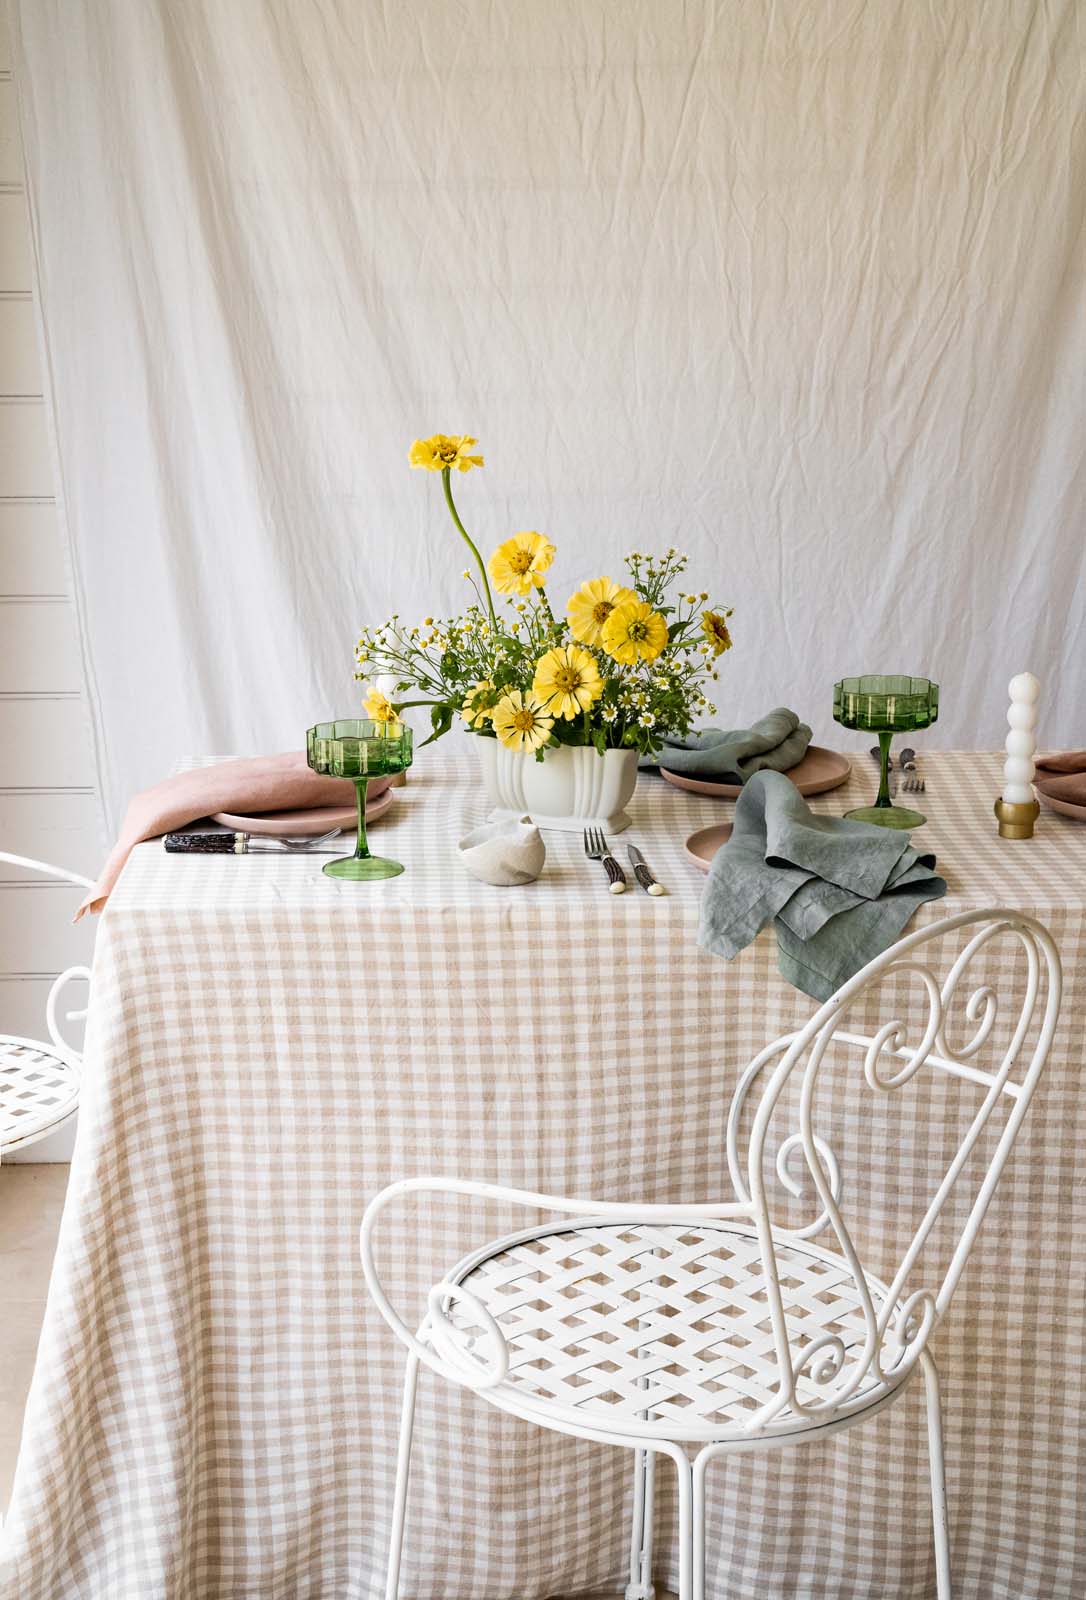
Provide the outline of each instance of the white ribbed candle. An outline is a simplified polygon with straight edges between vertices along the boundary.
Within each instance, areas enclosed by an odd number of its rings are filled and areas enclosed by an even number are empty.
[[[1010,700],[1007,717],[1009,729],[1005,742],[1007,757],[1004,764],[1003,802],[1010,804],[1027,804],[1035,800],[1032,784],[1036,746],[1037,703],[1040,689],[1039,681],[1030,672],[1022,672],[1011,679],[1008,689]]]

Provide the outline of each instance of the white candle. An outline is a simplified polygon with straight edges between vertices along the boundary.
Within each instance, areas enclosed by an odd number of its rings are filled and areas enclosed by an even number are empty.
[[[1030,673],[1024,671],[1011,679],[1008,689],[1010,700],[1007,717],[1009,729],[1005,742],[1007,756],[1004,765],[1003,801],[1008,804],[1028,804],[1034,800],[1032,785],[1036,744],[1035,728],[1037,717],[1037,704],[1040,688],[1039,680]]]

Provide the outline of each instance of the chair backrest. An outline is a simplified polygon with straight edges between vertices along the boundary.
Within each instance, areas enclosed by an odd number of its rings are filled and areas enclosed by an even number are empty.
[[[752,1061],[736,1091],[728,1123],[728,1161],[737,1194],[754,1204],[781,1381],[780,1391],[751,1423],[760,1429],[783,1409],[830,1418],[875,1381],[896,1379],[915,1363],[951,1299],[1049,1053],[1060,1007],[1061,970],[1058,952],[1049,932],[1027,916],[994,907],[951,917],[910,935],[874,960],[826,1002],[800,1031],[773,1042]],[[850,1185],[828,1135],[825,1116],[825,1063],[832,1059],[850,1070],[844,1097],[854,1101],[853,1084],[882,1095],[898,1091],[928,1070],[958,1080],[975,1093],[975,1108],[891,1278],[873,1279],[842,1213],[842,1192]],[[787,1240],[809,1240],[824,1232],[826,1247],[848,1263],[862,1314],[847,1340],[836,1332],[794,1346],[780,1286]],[[800,1225],[790,1220],[772,1229],[770,1187],[776,1178],[794,1202],[805,1190],[792,1171],[795,1164],[804,1169],[817,1195],[818,1216]],[[922,1287],[909,1287],[916,1271],[931,1269],[923,1253],[953,1193],[956,1218],[965,1215],[946,1263]],[[941,982],[926,961],[929,946],[952,939],[961,945]],[[893,989],[894,1012],[875,1026],[849,1026],[883,1004],[886,988]],[[1005,1016],[990,969],[975,983],[978,967],[997,968],[998,988],[1012,993]],[[782,1138],[769,1130],[780,1110],[794,1129]],[[948,1039],[948,1026],[957,1032],[964,1024],[967,1038],[955,1047]],[[752,1112],[744,1161],[740,1129]],[[901,1004],[901,986],[914,994],[919,1004]]]
[[[43,874],[81,887],[90,888],[94,887],[93,881],[71,871],[46,863],[0,850],[0,861],[39,872]]]

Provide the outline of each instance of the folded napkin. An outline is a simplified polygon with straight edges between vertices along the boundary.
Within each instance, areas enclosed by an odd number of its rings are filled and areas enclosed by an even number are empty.
[[[747,728],[733,730],[707,729],[683,739],[663,738],[661,749],[652,756],[643,758],[640,766],[661,767],[682,775],[700,777],[733,784],[743,784],[756,772],[763,770],[786,771],[798,764],[805,754],[812,738],[812,729],[799,721],[795,713],[785,708],[777,708]]]
[[[218,812],[249,814],[258,812],[352,805],[356,788],[350,780],[321,776],[308,767],[304,751],[231,760],[177,774],[135,796],[128,807],[119,837],[94,885],[72,919],[77,921],[88,911],[99,913],[107,900],[133,847],[142,842]],[[370,783],[369,794],[374,797],[392,780],[378,779]]]
[[[1045,795],[1072,803],[1086,806],[1086,750],[1051,755],[1036,761],[1035,787]]]
[[[701,903],[698,945],[731,960],[772,920],[777,931],[779,971],[792,985],[818,1000],[827,999],[849,978],[897,939],[920,904],[946,894],[946,882],[934,873],[935,856],[914,851],[907,833],[850,820],[813,814],[790,780],[777,772],[759,772],[746,784],[737,802],[732,836],[714,858]]]

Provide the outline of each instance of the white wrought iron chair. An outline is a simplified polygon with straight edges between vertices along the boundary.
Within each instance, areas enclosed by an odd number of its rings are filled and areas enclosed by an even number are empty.
[[[1061,970],[1056,944],[1040,923],[1011,911],[990,908],[949,918],[904,938],[843,986],[799,1031],[769,1044],[751,1063],[738,1085],[727,1128],[727,1157],[736,1201],[678,1205],[601,1203],[449,1178],[423,1177],[396,1182],[374,1197],[361,1223],[361,1254],[369,1292],[408,1354],[385,1600],[397,1600],[419,1363],[520,1417],[557,1431],[635,1450],[634,1519],[627,1600],[652,1600],[653,1457],[668,1455],[679,1475],[680,1600],[704,1600],[705,1469],[716,1455],[798,1444],[861,1423],[898,1398],[919,1367],[926,1389],[938,1596],[951,1597],[939,1382],[928,1339],[947,1309],[1049,1052],[1060,1006]],[[866,1272],[839,1207],[841,1174],[830,1144],[814,1127],[820,1068],[832,1048],[854,1054],[868,1089],[890,1093],[930,1068],[976,1087],[979,1106],[890,1282]],[[476,1197],[571,1215],[494,1240],[460,1260],[429,1290],[426,1316],[416,1333],[394,1310],[379,1280],[373,1257],[374,1228],[388,1204],[422,1190]],[[1019,962],[1023,1002],[999,1028],[1006,1039],[981,1066],[1001,1009],[990,984],[972,989],[963,1008],[968,1041],[952,1049],[945,1030],[972,962],[994,940],[1007,938]],[[999,1107],[1003,1117],[966,1189],[971,1206],[946,1268],[921,1288],[910,1282],[940,1213]],[[850,1031],[848,1017],[886,978],[919,984],[927,1021],[911,1045],[902,1020],[886,1021],[872,1033]],[[774,1174],[794,1198],[804,1193],[788,1164],[799,1155],[817,1194],[820,1214],[805,1226],[774,1224],[765,1187]],[[799,1128],[767,1152],[767,1133],[783,1092],[795,1073]],[[921,959],[923,945],[969,929],[942,984]],[[751,1119],[745,1162],[739,1150],[744,1107],[757,1080],[769,1071]],[[812,1242],[825,1228],[834,1248]]]
[[[0,1034],[0,1161],[59,1130],[77,1111],[81,1083],[81,1057],[63,1037],[58,1020],[58,1004],[64,989],[76,979],[90,980],[91,973],[85,966],[72,966],[55,978],[46,1000],[46,1025],[51,1043],[9,1034]],[[0,851],[0,862],[31,869],[77,886],[93,887],[90,880],[59,867]],[[83,1020],[86,1009],[66,1012],[67,1021]]]

